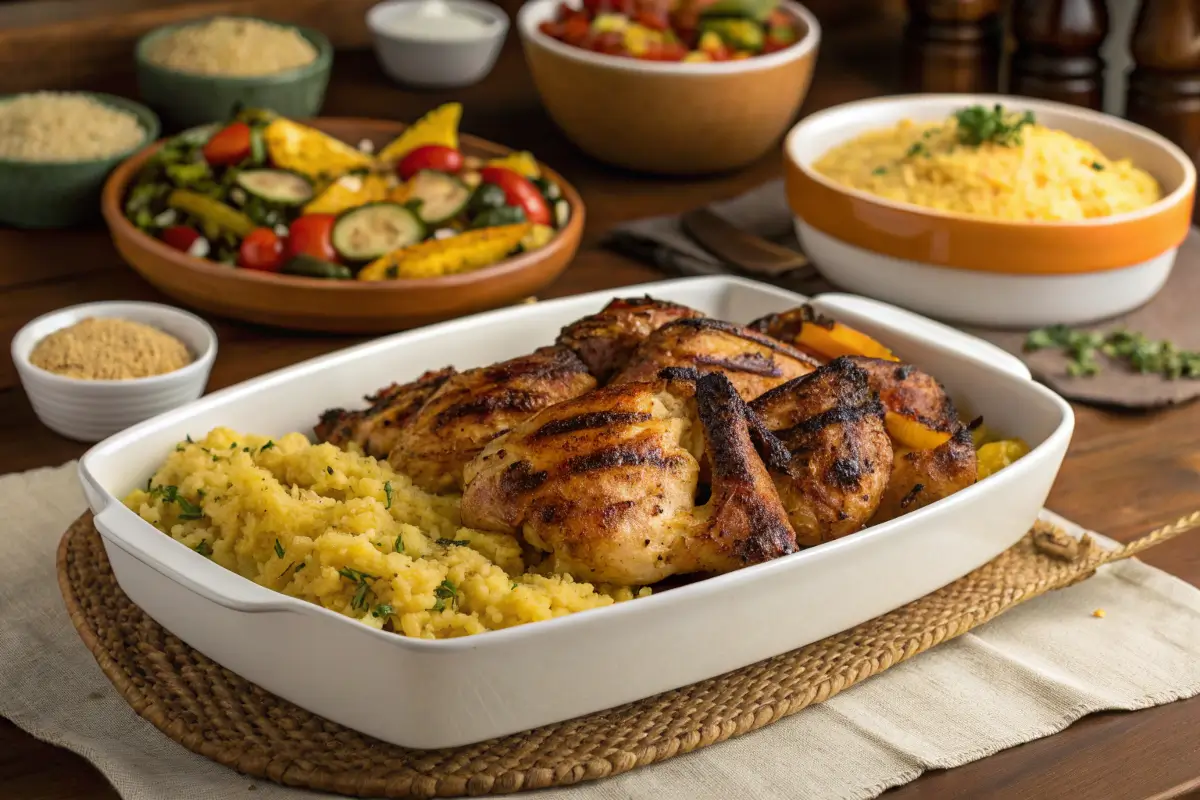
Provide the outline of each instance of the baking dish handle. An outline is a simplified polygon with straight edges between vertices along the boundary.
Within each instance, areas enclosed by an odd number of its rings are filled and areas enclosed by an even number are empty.
[[[258,612],[288,610],[290,603],[286,600],[275,599],[275,593],[217,565],[198,553],[188,552],[185,546],[160,532],[137,545],[124,533],[126,526],[118,517],[132,512],[120,503],[111,503],[93,518],[95,526],[107,543],[111,543],[127,555],[166,578],[211,602],[232,610],[242,612]],[[196,577],[189,575],[173,564],[183,558],[194,558],[200,560],[195,566]],[[125,522],[147,524],[138,518]]]
[[[974,361],[990,365],[1022,379],[1031,380],[1032,376],[1028,368],[1020,359],[997,346],[979,338],[892,305],[863,297],[840,293],[824,293],[812,299],[812,305],[815,309],[866,333],[875,335],[873,328],[884,327],[891,334],[908,332],[948,347]]]

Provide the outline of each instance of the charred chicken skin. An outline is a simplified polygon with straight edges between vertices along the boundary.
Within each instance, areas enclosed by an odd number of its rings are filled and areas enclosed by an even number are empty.
[[[426,372],[415,381],[407,384],[394,384],[365,399],[371,405],[363,411],[350,411],[343,409],[331,409],[323,413],[315,430],[318,440],[346,449],[352,441],[366,454],[379,459],[385,459],[396,444],[402,431],[429,399],[456,371],[450,367],[439,370]]]
[[[905,514],[948,496],[977,482],[977,459],[970,431],[962,423],[951,399],[942,386],[931,376],[911,366],[878,359],[855,357],[851,361],[867,373],[871,387],[878,394],[887,413],[893,416],[893,427],[917,423],[922,430],[939,433],[944,442],[933,448],[915,448],[893,438],[894,453],[891,478],[873,522],[882,522]]]
[[[700,375],[690,370],[668,370],[656,381],[612,385],[545,410],[493,442],[467,467],[461,514],[465,525],[522,536],[533,547],[548,554],[550,568],[587,581],[643,586],[677,574],[726,572],[793,552],[797,543],[756,444],[756,422],[728,380],[721,374]],[[701,462],[706,460],[711,483],[706,500],[701,483]]]
[[[846,358],[839,358],[810,374],[784,384],[757,398],[750,407],[787,450],[782,465],[772,465],[772,476],[799,545],[810,546],[851,534],[863,528],[874,516],[888,486],[892,469],[893,449],[883,424],[883,408],[876,394],[871,390],[866,372]]]
[[[742,326],[708,318],[690,318],[669,323],[655,330],[636,351],[625,368],[614,377],[612,383],[651,381],[663,368],[676,367],[692,368],[703,374],[719,372],[728,377],[741,397],[746,400],[752,400],[767,391],[792,379],[812,372],[818,366],[813,360],[786,344]]]
[[[598,381],[605,383],[627,364],[628,360],[648,336],[663,325],[676,320],[701,317],[700,312],[681,305],[660,301],[647,296],[642,298],[614,299],[599,312],[581,319],[562,329],[556,343],[575,352]]]
[[[462,488],[463,467],[480,452],[489,441],[546,408],[589,392],[597,384],[574,352],[562,347],[545,347],[527,355],[487,367],[468,370],[448,377],[401,429],[387,459],[396,470],[409,476],[417,486],[431,492],[457,491]]]

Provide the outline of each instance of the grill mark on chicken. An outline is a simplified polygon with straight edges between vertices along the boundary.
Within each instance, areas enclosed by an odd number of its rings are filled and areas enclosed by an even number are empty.
[[[465,417],[502,412],[532,412],[537,410],[545,403],[540,396],[525,391],[507,388],[500,393],[491,393],[450,406],[436,415],[434,426],[435,430],[455,423]]]
[[[657,468],[664,468],[679,462],[677,458],[665,456],[660,448],[641,448],[622,446],[614,446],[583,455],[570,458],[564,464],[562,471],[567,474],[580,474],[593,471],[638,466],[647,466]]]
[[[548,473],[543,470],[535,472],[528,461],[518,461],[506,468],[500,480],[501,486],[504,491],[514,494],[523,494],[534,490],[543,484],[548,477]]]
[[[602,411],[582,414],[567,419],[553,420],[547,423],[530,435],[530,440],[535,440],[568,434],[585,430],[650,421],[651,417],[649,413]]]
[[[368,455],[378,458],[385,458],[399,436],[402,427],[408,424],[435,392],[457,372],[453,367],[424,372],[416,381],[405,384],[393,384],[365,397],[369,407],[363,410],[330,409],[322,413],[314,432],[318,440],[343,447],[352,442],[358,443]]]
[[[746,353],[723,359],[709,356],[701,356],[696,359],[696,363],[728,372],[743,372],[768,377],[781,377],[783,373],[782,369],[771,357],[758,353]]]
[[[775,432],[776,436],[787,438],[797,435],[810,435],[832,425],[849,423],[870,416],[882,416],[884,409],[876,397],[860,405],[838,406],[809,418],[789,428],[783,429]]]
[[[729,334],[750,342],[757,344],[794,359],[805,362],[815,368],[818,364],[812,358],[784,342],[763,334],[756,330],[724,321],[705,317],[700,318],[680,319],[666,325],[662,328],[674,327],[689,328],[697,330],[714,330]]]

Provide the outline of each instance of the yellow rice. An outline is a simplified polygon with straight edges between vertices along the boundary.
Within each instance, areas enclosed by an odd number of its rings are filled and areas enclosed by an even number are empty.
[[[217,428],[201,441],[180,443],[146,486],[131,493],[124,502],[147,522],[224,567],[273,590],[323,606],[370,626],[420,638],[450,638],[544,620],[633,598],[634,590],[575,582],[570,576],[538,574],[515,537],[461,527],[458,497],[428,495],[384,462],[326,444],[314,445],[298,432],[274,440]]]
[[[976,147],[959,143],[955,118],[939,123],[902,122],[891,128],[871,131],[830,150],[814,164],[816,171],[840,184],[895,201],[943,211],[1011,221],[1075,221],[1134,211],[1160,200],[1161,190],[1155,179],[1126,160],[1111,161],[1093,145],[1061,131],[1034,124],[1023,127],[1019,144],[1005,145],[988,142]]]
[[[239,77],[253,77],[280,73],[310,64],[317,59],[318,53],[313,44],[294,28],[249,18],[229,17],[216,17],[207,21],[184,26],[150,41],[146,54],[149,61],[160,66],[191,74]]]

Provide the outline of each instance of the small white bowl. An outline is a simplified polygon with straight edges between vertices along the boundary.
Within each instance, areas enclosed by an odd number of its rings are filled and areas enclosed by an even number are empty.
[[[135,424],[195,400],[203,394],[217,351],[217,336],[211,326],[196,315],[162,304],[143,302],[101,302],[77,305],[49,313],[35,319],[20,329],[12,341],[11,356],[37,416],[48,428],[70,439],[88,443],[98,442]],[[191,363],[179,370],[152,377],[123,380],[85,380],[58,375],[34,366],[30,361],[30,355],[36,344],[52,333],[89,317],[126,319],[150,325],[171,334],[184,342],[195,357]]]
[[[499,55],[509,28],[509,19],[503,10],[496,5],[478,0],[435,0],[451,13],[472,16],[486,24],[483,30],[457,33],[421,31],[415,25],[406,27],[405,20],[417,16],[425,0],[386,0],[369,9],[365,20],[372,33],[376,55],[384,72],[394,80],[406,84],[424,87],[463,87],[480,81],[491,71]]]

